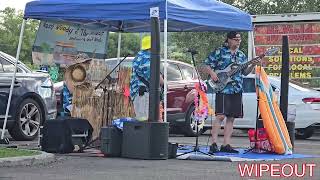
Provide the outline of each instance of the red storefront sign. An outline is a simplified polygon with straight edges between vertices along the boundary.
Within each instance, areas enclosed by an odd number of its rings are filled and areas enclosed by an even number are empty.
[[[261,54],[266,51],[266,49],[273,47],[279,47],[281,49],[282,43],[282,36],[287,35],[289,39],[290,65],[290,77],[293,79],[299,79],[302,81],[308,79],[308,81],[312,80],[317,82],[311,84],[318,84],[320,87],[320,22],[290,22],[286,23],[258,24],[255,25],[254,32],[254,41],[256,53],[257,55]],[[269,75],[280,76],[282,59],[281,55],[281,51],[272,56],[268,56],[263,59],[262,63]]]

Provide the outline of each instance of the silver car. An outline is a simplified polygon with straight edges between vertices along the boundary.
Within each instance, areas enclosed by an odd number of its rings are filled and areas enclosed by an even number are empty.
[[[17,65],[17,70],[16,77],[14,81],[14,85],[10,109],[8,119],[7,128],[11,136],[16,140],[32,140],[36,138],[41,124],[43,124],[45,120],[56,118],[56,101],[54,93],[53,84],[48,74],[47,73],[33,72],[25,65],[19,61]],[[0,51],[0,127],[2,128],[5,116],[9,92],[10,89],[12,76],[15,68],[14,67],[15,58]]]
[[[315,129],[320,129],[320,92],[312,89],[306,88],[294,83],[289,82],[289,92],[288,101],[289,107],[295,107],[296,114],[295,119],[296,137],[304,139],[312,136]],[[255,75],[251,74],[244,78],[243,100],[244,110],[244,117],[240,119],[236,119],[234,123],[234,128],[239,129],[246,129],[255,128],[256,122],[256,118],[257,98],[255,86]],[[280,91],[281,83],[280,78],[276,77],[268,77],[271,85],[275,91]],[[209,85],[208,96],[209,102],[214,108],[215,98],[215,94],[211,93]],[[207,118],[205,124],[205,128],[207,129],[211,128],[211,118]]]

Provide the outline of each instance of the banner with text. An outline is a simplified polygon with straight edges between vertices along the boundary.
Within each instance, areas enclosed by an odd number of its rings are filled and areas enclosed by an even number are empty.
[[[41,21],[39,28],[37,33],[35,42],[33,46],[32,56],[34,64],[43,65],[47,65],[60,64],[60,66],[70,65],[75,63],[75,58],[80,56],[85,57],[104,60],[106,58],[107,46],[108,31],[104,29],[100,28],[91,28],[76,24],[63,23],[57,22]]]
[[[290,78],[308,85],[312,87],[320,87],[320,22],[289,22],[287,23],[257,24],[255,25],[254,32],[254,40],[256,53],[257,55],[261,54],[266,51],[266,49],[273,47],[282,47],[282,36],[288,35],[289,40],[290,64]],[[276,54],[272,56],[268,56],[263,59],[262,63],[266,70],[269,75],[276,76],[281,76],[281,69],[282,55],[281,51]]]

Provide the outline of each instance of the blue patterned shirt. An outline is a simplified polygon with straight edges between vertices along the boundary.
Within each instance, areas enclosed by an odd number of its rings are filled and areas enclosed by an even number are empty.
[[[140,80],[138,76],[142,77],[143,78],[147,81],[150,82],[150,60],[151,56],[150,51],[146,50],[142,50],[138,52],[137,56],[133,59],[132,72],[130,84],[130,94],[132,101],[138,95],[139,87],[141,86],[145,86],[147,90],[148,91],[149,91],[148,87]]]
[[[72,108],[72,95],[65,83],[63,85],[63,108],[64,112],[69,113],[70,113],[71,109],[69,108]]]
[[[242,51],[238,50],[236,52],[233,56],[231,52],[231,51],[228,47],[224,46],[220,48],[219,48],[211,53],[205,61],[205,64],[211,67],[214,71],[217,70],[222,70],[226,68],[229,65],[233,63],[240,64],[247,62],[247,58],[245,54]],[[242,86],[243,84],[243,79],[242,72],[240,72],[235,74],[230,78],[235,81],[233,81],[227,84],[225,88],[221,91],[221,93],[228,94],[233,94],[242,92],[243,88]]]

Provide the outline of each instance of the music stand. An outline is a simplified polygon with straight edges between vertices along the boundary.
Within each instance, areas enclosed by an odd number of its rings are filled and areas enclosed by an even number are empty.
[[[213,155],[210,154],[205,152],[201,151],[199,147],[199,129],[198,124],[199,126],[199,119],[198,121],[195,117],[196,125],[196,143],[193,150],[177,155],[176,157],[182,156],[188,154],[192,155],[192,153],[198,154],[196,153],[198,153],[209,156],[210,159],[213,159]],[[189,50],[187,51],[191,53],[193,65],[196,67],[196,64],[194,59],[194,55],[198,53],[197,52],[196,50]],[[202,86],[200,80],[200,76],[198,71],[196,68],[196,71],[198,78],[200,88],[202,88]],[[195,158],[199,160],[204,160],[203,157],[198,157],[200,158]],[[198,93],[198,100],[200,101],[200,96]],[[198,102],[199,105],[201,103],[199,102]],[[187,156],[186,159],[188,158]]]

